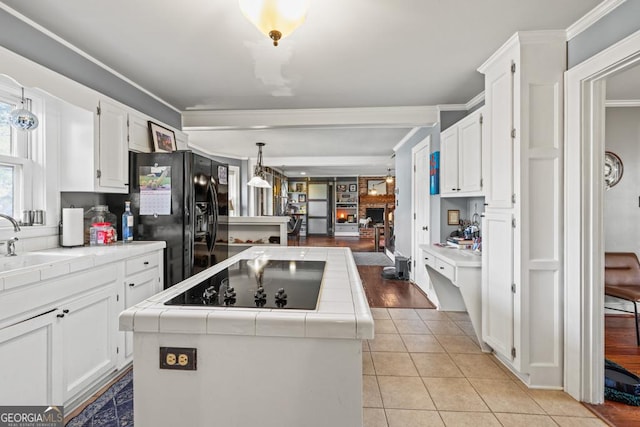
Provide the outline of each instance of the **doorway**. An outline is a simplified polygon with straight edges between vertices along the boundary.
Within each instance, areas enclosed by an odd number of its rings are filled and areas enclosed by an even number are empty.
[[[604,399],[604,279],[604,176],[606,79],[640,64],[640,31],[631,36],[569,70],[566,75],[566,106],[565,183],[565,282],[566,286],[565,323],[565,390],[577,399],[591,403],[601,403]]]
[[[429,162],[431,146],[431,137],[429,136],[412,148],[412,222],[412,247],[411,280],[415,283],[433,300],[434,295],[430,291],[430,284],[426,269],[422,263],[422,253],[419,246],[423,244],[430,244],[430,206],[429,183]]]

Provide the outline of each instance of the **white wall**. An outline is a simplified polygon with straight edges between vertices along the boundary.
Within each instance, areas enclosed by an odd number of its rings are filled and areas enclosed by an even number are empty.
[[[624,173],[619,183],[605,192],[604,213],[605,248],[606,252],[636,252],[640,257],[640,122],[640,107],[606,108],[606,150],[611,151],[619,156],[624,166]]]

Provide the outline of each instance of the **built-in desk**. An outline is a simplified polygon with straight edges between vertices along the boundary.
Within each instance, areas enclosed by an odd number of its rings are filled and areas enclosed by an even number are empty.
[[[419,245],[423,255],[423,261],[428,273],[438,300],[438,309],[444,311],[467,311],[469,315],[477,338],[483,350],[487,352],[491,350],[482,340],[481,268],[481,253],[449,247],[443,247],[431,245]]]

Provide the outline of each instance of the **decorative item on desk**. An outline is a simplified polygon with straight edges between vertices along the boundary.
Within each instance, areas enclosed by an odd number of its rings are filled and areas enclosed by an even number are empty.
[[[351,214],[349,215],[347,215],[347,222],[350,223],[354,223],[355,221],[355,216]]]
[[[448,210],[447,213],[447,224],[450,225],[459,225],[460,221],[460,211],[458,210]]]

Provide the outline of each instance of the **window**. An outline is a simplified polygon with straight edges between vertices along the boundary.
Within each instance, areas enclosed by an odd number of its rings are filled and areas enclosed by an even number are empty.
[[[28,186],[24,182],[30,178],[28,172],[31,162],[29,158],[29,144],[30,136],[29,132],[15,130],[9,123],[9,114],[17,106],[21,106],[20,87],[8,88],[3,85],[0,89],[0,213],[16,217],[22,209],[31,208],[31,203],[26,201],[25,190]]]

